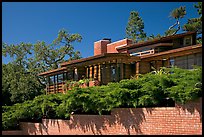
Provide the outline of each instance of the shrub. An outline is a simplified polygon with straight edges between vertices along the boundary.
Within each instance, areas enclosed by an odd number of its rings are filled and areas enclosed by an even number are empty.
[[[110,112],[112,108],[123,107],[144,107],[163,106],[165,98],[170,98],[177,102],[184,103],[187,101],[196,99],[202,95],[202,67],[197,67],[193,70],[187,70],[176,68],[162,68],[162,71],[157,72],[153,73],[149,73],[142,76],[138,79],[133,78],[129,80],[122,80],[117,83],[110,83],[105,86],[98,86],[94,87],[82,88],[76,87],[69,91],[65,94],[59,93],[56,94],[42,95],[36,97],[32,100],[21,103],[16,104],[12,106],[2,106],[2,126],[3,130],[12,129],[18,128],[18,121],[38,121],[44,118],[52,118],[69,119],[71,113],[90,114],[106,114]]]

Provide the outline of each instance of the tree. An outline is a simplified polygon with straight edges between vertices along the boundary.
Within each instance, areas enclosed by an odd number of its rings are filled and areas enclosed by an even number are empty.
[[[201,35],[202,35],[202,2],[199,2],[193,6],[196,8],[197,8],[198,14],[201,16],[197,18],[192,18],[187,20],[189,21],[187,23],[183,25],[183,30],[186,31],[196,31],[197,33],[197,37],[198,35],[197,41],[198,43],[202,43],[202,37],[198,37]]]
[[[11,64],[5,65],[7,64],[2,64],[2,99],[1,101],[2,105],[11,105],[12,103],[10,98],[11,96],[10,89],[11,83],[10,85],[10,80],[11,80],[7,74],[11,74],[10,73],[12,69],[12,68]]]
[[[145,39],[150,40],[152,40],[157,38],[161,38],[162,36],[159,34],[156,35],[156,36],[153,34],[150,35],[150,36]]]
[[[175,33],[177,29],[175,28],[171,28],[173,29],[167,29],[169,30],[165,31],[165,36],[169,36],[174,34]]]
[[[9,64],[3,64],[2,67],[2,104],[5,105],[12,105],[12,104],[24,102],[25,100],[29,100],[34,98],[34,97],[38,95],[43,94],[42,89],[44,89],[44,87],[37,81],[36,77],[35,77],[29,73],[26,73],[24,67],[17,64],[11,63],[7,63]]]
[[[134,11],[133,10],[130,14],[130,15],[127,26],[126,27],[126,32],[127,38],[131,38],[132,39],[134,43],[136,43],[141,40],[144,40],[146,38],[146,34],[143,29],[144,29],[144,23],[141,17],[140,17],[138,12]]]
[[[11,63],[14,69],[10,69],[7,73],[7,71],[3,71],[4,75],[8,75],[8,73],[12,74],[12,76],[16,76],[15,80],[11,81],[6,81],[4,85],[3,84],[2,87],[6,85],[16,85],[16,87],[20,86],[21,84],[21,87],[28,87],[24,89],[19,87],[19,90],[15,90],[15,88],[14,88],[9,91],[12,95],[11,94],[12,97],[15,92],[19,92],[15,95],[20,94],[20,92],[31,92],[33,91],[29,89],[30,81],[32,85],[32,80],[36,83],[41,85],[39,89],[45,88],[45,78],[38,76],[39,73],[58,68],[58,64],[64,61],[67,61],[64,58],[68,56],[68,60],[78,59],[82,57],[80,57],[80,52],[78,51],[74,51],[74,47],[73,47],[72,43],[76,42],[80,42],[82,39],[81,35],[77,34],[69,34],[66,30],[62,29],[63,30],[60,30],[57,37],[51,44],[47,44],[43,41],[40,42],[40,41],[34,44],[26,43],[22,43],[14,45],[14,44],[9,45],[5,43],[2,44],[2,55],[6,57],[9,56],[13,59]],[[36,89],[38,89],[38,85],[37,87],[36,84],[33,84]],[[13,101],[15,102],[15,99],[19,99],[17,95]],[[30,97],[26,97],[26,99],[28,98]]]
[[[176,23],[169,27],[169,31],[168,29],[165,33],[166,37],[167,36],[176,34],[180,29],[180,21],[178,21],[186,15],[186,7],[185,6],[181,6],[181,7],[175,9],[171,11],[170,16],[171,17],[175,19],[176,19]],[[177,25],[178,25],[177,29],[173,28]]]
[[[50,44],[47,44],[43,41],[35,43],[37,44],[22,43],[15,45],[12,44],[10,45],[3,43],[3,47],[2,52],[4,57],[8,55],[13,58],[13,60],[16,64],[23,65],[27,72],[27,73],[31,73],[38,78],[39,82],[43,85],[42,78],[43,77],[38,77],[39,72],[44,72],[49,70],[58,68],[59,63],[63,62],[65,61],[65,57],[68,56],[68,60],[78,59],[82,57],[80,57],[80,52],[78,51],[74,51],[74,48],[72,44],[74,41],[80,42],[82,39],[81,35],[77,34],[69,34],[66,30],[62,29],[63,30],[60,30],[56,39]]]

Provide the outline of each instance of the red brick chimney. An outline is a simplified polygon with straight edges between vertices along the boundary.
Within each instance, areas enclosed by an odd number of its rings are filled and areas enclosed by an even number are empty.
[[[107,53],[107,44],[111,43],[110,39],[102,39],[104,40],[100,40],[96,42],[94,42],[94,56],[97,55],[104,54],[102,53]]]
[[[108,44],[107,45],[107,53],[116,53],[121,52],[123,51],[119,51],[115,48],[117,47],[120,47],[125,46],[131,44],[132,44],[132,40],[130,39],[126,39],[128,38],[124,39]],[[126,50],[125,52],[127,52]]]

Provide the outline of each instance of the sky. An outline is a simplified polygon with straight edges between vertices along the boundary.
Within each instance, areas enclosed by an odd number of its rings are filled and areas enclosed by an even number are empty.
[[[43,41],[49,44],[57,37],[59,30],[63,29],[67,30],[70,34],[79,33],[82,37],[82,41],[79,43],[73,43],[74,49],[80,51],[83,58],[95,55],[94,54],[94,42],[95,42],[104,38],[111,38],[111,41],[114,42],[125,38],[126,34],[125,29],[127,25],[129,16],[131,11],[138,11],[140,16],[144,22],[144,30],[148,36],[152,34],[156,35],[159,34],[164,35],[164,32],[172,25],[176,22],[175,19],[170,18],[170,13],[172,10],[181,6],[186,6],[186,10],[187,14],[184,18],[180,20],[180,24],[182,25],[186,23],[188,18],[194,18],[199,16],[196,9],[192,6],[197,2],[2,2],[2,42],[9,44],[18,44],[22,42],[26,43],[30,43],[34,44],[39,41]],[[8,57],[2,57],[2,62],[7,63],[12,60]]]

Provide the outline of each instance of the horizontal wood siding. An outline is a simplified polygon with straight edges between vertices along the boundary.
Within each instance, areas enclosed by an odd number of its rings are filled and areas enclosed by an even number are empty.
[[[141,74],[144,74],[150,72],[150,64],[151,63],[147,62],[143,61],[145,62],[140,62],[139,67],[140,72],[139,70],[140,75]]]

